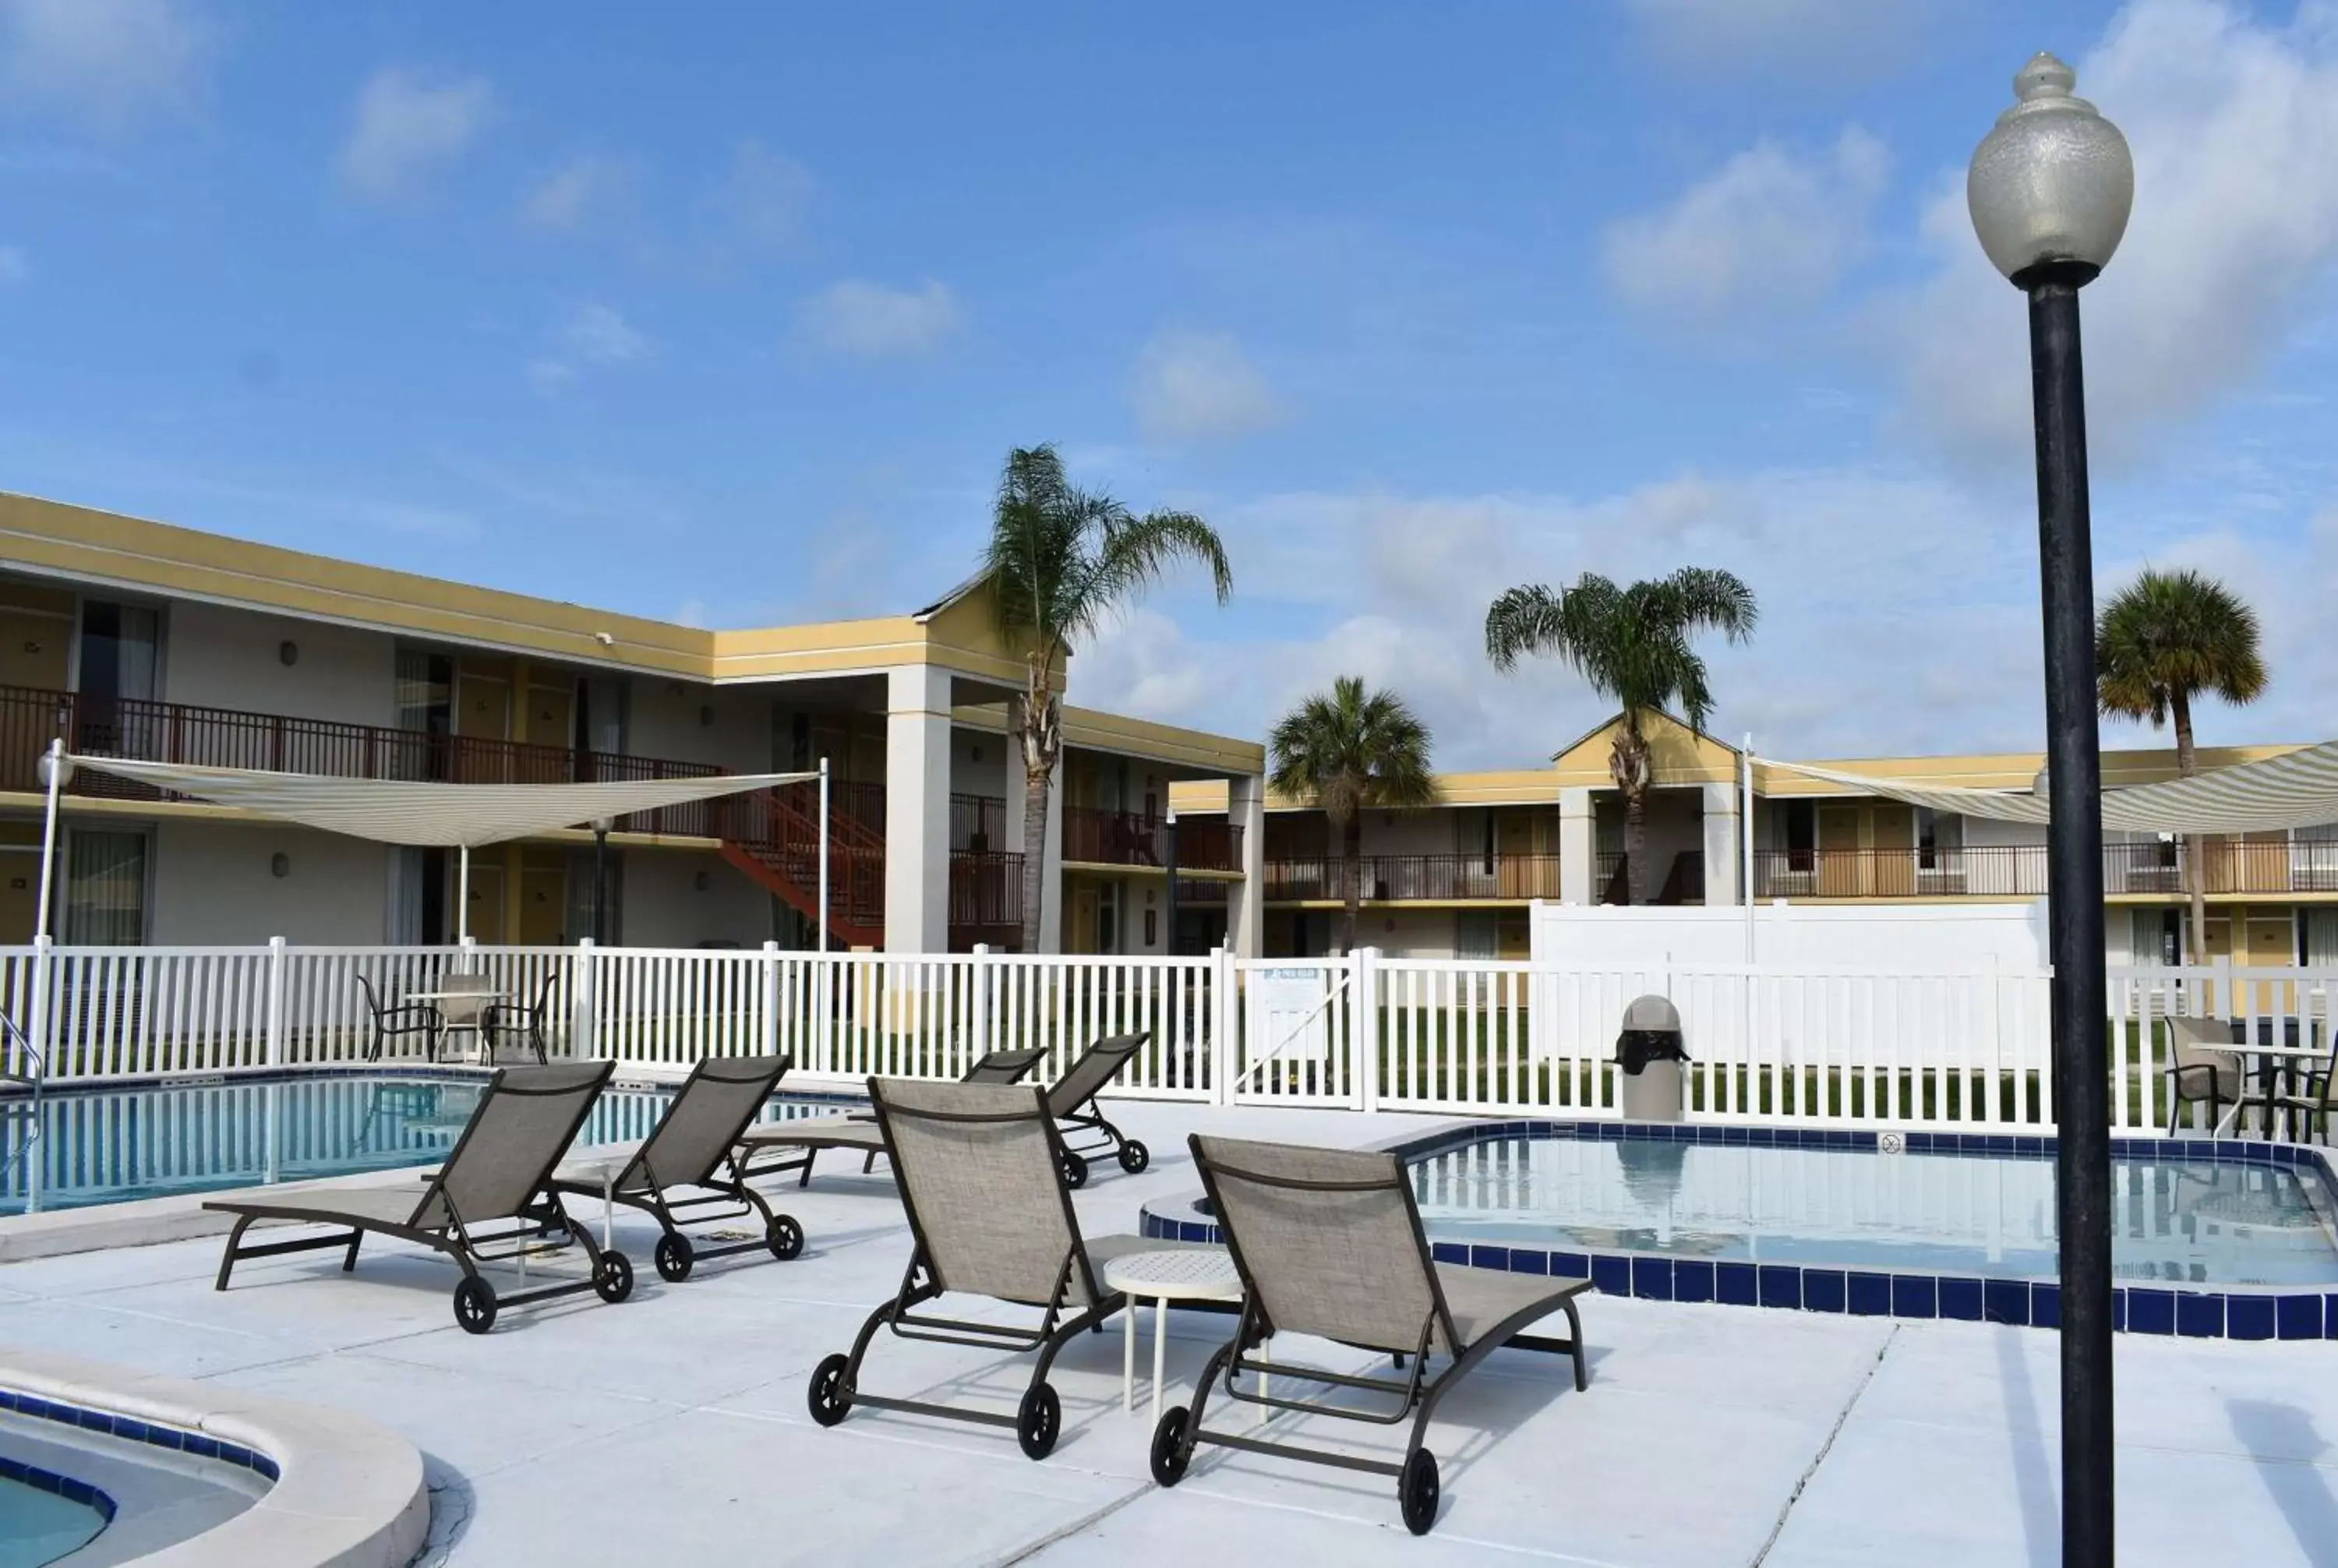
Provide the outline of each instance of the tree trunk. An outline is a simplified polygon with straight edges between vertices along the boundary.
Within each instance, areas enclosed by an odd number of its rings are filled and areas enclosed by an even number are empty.
[[[2193,964],[2208,963],[2205,895],[2206,876],[2205,856],[2206,836],[2193,833],[2185,838],[2185,882],[2189,899],[2189,917]],[[2188,695],[2179,689],[2172,696],[2177,763],[2180,778],[2195,777],[2198,769]]]
[[[1025,764],[1025,805],[1023,841],[1021,951],[1027,955],[1040,952],[1046,867],[1045,851],[1052,778],[1060,752],[1060,712],[1047,678],[1046,662],[1035,658],[1029,662],[1026,692],[1015,708],[1016,732]]]
[[[1627,904],[1635,906],[1645,905],[1649,900],[1646,842],[1646,789],[1644,783],[1626,788],[1623,798],[1625,849]]]
[[[1343,955],[1354,952],[1361,891],[1361,813],[1351,813],[1341,827],[1344,885],[1343,932],[1341,950]]]

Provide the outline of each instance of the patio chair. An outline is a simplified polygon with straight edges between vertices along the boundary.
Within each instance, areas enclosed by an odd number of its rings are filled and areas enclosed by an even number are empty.
[[[736,1151],[740,1135],[761,1108],[792,1063],[787,1055],[701,1059],[654,1128],[607,1182],[563,1171],[555,1173],[553,1185],[565,1194],[604,1197],[655,1217],[663,1232],[653,1255],[660,1277],[673,1283],[687,1279],[697,1261],[765,1249],[781,1261],[801,1253],[805,1233],[793,1217],[774,1212],[762,1196],[746,1184]],[[676,1213],[722,1204],[725,1211],[696,1220],[731,1220],[752,1212],[761,1222],[756,1239],[703,1249],[681,1230]],[[693,1195],[675,1197],[680,1190],[696,1190]]]
[[[560,976],[556,972],[547,972],[539,985],[533,1002],[526,1004],[498,1004],[490,1008],[486,1025],[488,1038],[497,1040],[517,1032],[528,1048],[532,1049],[539,1064],[548,1064],[547,1034],[553,1011],[553,995]]]
[[[1105,1116],[1095,1102],[1150,1037],[1147,1032],[1102,1037],[1089,1045],[1065,1073],[1046,1089],[1049,1112],[1067,1133],[1095,1133],[1098,1141],[1064,1149],[1065,1177],[1069,1187],[1082,1187],[1089,1175],[1089,1156],[1109,1151],[1127,1174],[1139,1174],[1149,1166],[1149,1152],[1143,1142],[1127,1137]]]
[[[1244,1289],[1234,1337],[1214,1353],[1197,1381],[1194,1405],[1164,1412],[1151,1440],[1151,1474],[1164,1487],[1178,1484],[1200,1443],[1394,1476],[1404,1524],[1418,1535],[1433,1525],[1440,1493],[1437,1462],[1422,1443],[1428,1424],[1443,1397],[1497,1348],[1509,1346],[1569,1355],[1578,1392],[1588,1386],[1577,1297],[1591,1288],[1588,1280],[1525,1276],[1434,1263],[1404,1166],[1394,1153],[1272,1144],[1196,1135],[1189,1142]],[[1267,1407],[1391,1426],[1412,1417],[1403,1461],[1393,1463],[1204,1428],[1202,1412],[1219,1378],[1228,1397]],[[1390,1355],[1403,1377],[1350,1375],[1250,1358],[1250,1351],[1282,1330]],[[1335,1391],[1377,1396],[1367,1401],[1295,1398],[1237,1387],[1238,1373],[1269,1374],[1275,1382],[1321,1383]],[[1570,1331],[1565,1339],[1529,1336],[1523,1330],[1553,1312],[1564,1312]],[[1439,1357],[1449,1359],[1433,1377],[1428,1368]]]
[[[808,1388],[809,1411],[820,1426],[835,1426],[855,1405],[1011,1428],[1027,1455],[1036,1460],[1050,1453],[1061,1430],[1060,1402],[1046,1377],[1062,1347],[1123,1308],[1126,1298],[1102,1286],[1101,1269],[1113,1258],[1165,1245],[1128,1234],[1083,1240],[1062,1178],[1063,1138],[1040,1091],[1029,1085],[870,1080],[870,1093],[910,1225],[914,1250],[897,1294],[868,1316],[848,1353],[831,1354],[816,1367]],[[1036,1362],[1014,1415],[868,1394],[860,1384],[864,1359],[880,1328],[900,1338],[958,1345],[989,1352],[1036,1352]],[[920,1309],[944,1294],[981,1298],[1042,1312],[1037,1325],[931,1315]]]
[[[482,1061],[493,1064],[496,1005],[489,999],[493,987],[492,977],[483,973],[458,972],[441,975],[437,988],[442,997],[437,1005],[442,1036],[468,1032]]]
[[[362,1240],[368,1231],[447,1253],[462,1270],[452,1298],[456,1320],[467,1333],[485,1334],[502,1308],[594,1290],[605,1303],[622,1302],[633,1289],[633,1269],[623,1253],[599,1247],[587,1230],[572,1223],[552,1179],[554,1168],[578,1132],[615,1064],[604,1063],[501,1070],[493,1077],[442,1169],[428,1178],[418,1199],[410,1189],[337,1189],[206,1201],[204,1209],[236,1215],[214,1285],[225,1291],[234,1265],[242,1259],[330,1248],[345,1248],[342,1270],[353,1270]],[[555,1227],[584,1249],[591,1266],[588,1278],[522,1291],[501,1299],[477,1266],[520,1256],[531,1239]],[[336,1234],[244,1245],[245,1231],[262,1220],[335,1227]],[[485,1234],[480,1228],[511,1220],[511,1227]],[[486,1250],[501,1241],[513,1244],[503,1251]]]
[[[857,1111],[835,1115],[801,1118],[744,1129],[739,1143],[744,1177],[799,1171],[799,1187],[808,1186],[814,1161],[821,1150],[837,1149],[863,1152],[863,1174],[868,1174],[886,1150],[872,1111]],[[1045,1047],[993,1050],[978,1059],[958,1082],[965,1083],[1012,1083],[1018,1081],[1046,1056]],[[764,1166],[752,1165],[753,1156],[766,1151],[801,1151],[801,1158],[781,1158]]]
[[[2332,1056],[2319,1067],[2305,1066],[2291,1070],[2294,1077],[2267,1097],[2267,1114],[2278,1111],[2283,1120],[2284,1136],[2291,1141],[2321,1143],[2327,1141],[2332,1112],[2338,1108],[2338,1041],[2333,1041]]]
[[[2174,1137],[2186,1105],[2206,1103],[2212,1133],[2220,1124],[2224,1107],[2234,1107],[2236,1120],[2254,1108],[2269,1120],[2274,1109],[2274,1085],[2269,1081],[2249,1082],[2238,1044],[2235,1021],[2220,1018],[2198,1018],[2172,1014],[2166,1016],[2172,1062],[2159,1071],[2167,1083],[2169,1100],[2168,1136]]]
[[[360,974],[358,978],[372,1030],[366,1058],[369,1062],[380,1060],[388,1040],[418,1034],[424,1038],[427,1061],[435,1062],[440,1029],[440,1015],[437,1009],[425,1004],[406,1004],[397,1006],[385,1006],[370,979]]]

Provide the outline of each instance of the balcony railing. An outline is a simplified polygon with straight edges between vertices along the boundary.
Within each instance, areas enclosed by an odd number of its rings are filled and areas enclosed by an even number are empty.
[[[1282,859],[1266,864],[1266,897],[1269,901],[1344,900],[1354,877],[1362,900],[1380,902],[1529,899],[1560,897],[1559,860],[1556,855],[1418,855],[1410,856],[1368,856],[1353,862],[1340,858]]]
[[[1119,866],[1163,867],[1165,863],[1165,824],[1163,818],[1135,813],[1082,807],[1066,807],[1064,813],[1063,856],[1066,861]],[[1177,825],[1177,862],[1182,870],[1241,870],[1242,828],[1223,818],[1182,818]]]
[[[1655,858],[1664,876],[1647,889],[1651,903],[1666,906],[1702,902],[1705,894],[1702,850],[1675,851],[1667,860],[1660,855]],[[1595,897],[1601,904],[1620,905],[1629,903],[1628,857],[1619,852],[1603,852],[1596,857]]]
[[[2046,896],[2048,879],[2047,846],[2035,844],[1922,848],[1756,851],[1754,867],[1755,897],[1825,898],[1935,897],[2025,897]],[[2203,891],[2211,894],[2279,894],[2338,891],[2338,840],[2303,838],[2258,842],[2210,838],[2203,859]],[[2111,895],[2179,894],[2186,890],[2185,846],[2181,840],[2107,843],[2102,848],[2105,892]]]
[[[1020,849],[1006,843],[1006,799],[968,793],[952,793],[949,803],[949,842],[952,852],[983,853]]]
[[[1024,913],[1023,876],[1025,858],[1021,853],[999,851],[959,851],[950,856],[948,916],[951,947],[955,950],[970,949],[976,943],[1011,946],[1019,943]]]

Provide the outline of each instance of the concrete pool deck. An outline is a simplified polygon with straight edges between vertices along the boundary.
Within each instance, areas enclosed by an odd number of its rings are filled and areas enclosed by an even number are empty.
[[[1429,1440],[1442,1465],[1446,1500],[1432,1536],[1405,1534],[1389,1482],[1321,1467],[1206,1450],[1174,1492],[1148,1479],[1146,1411],[1123,1415],[1118,1327],[1068,1348],[1054,1369],[1066,1432],[1052,1457],[1034,1465],[1004,1432],[862,1410],[822,1431],[805,1410],[806,1377],[897,1285],[909,1243],[890,1181],[839,1160],[808,1190],[770,1189],[809,1233],[801,1260],[727,1259],[668,1286],[648,1266],[654,1227],[621,1210],[617,1240],[637,1265],[634,1299],[613,1308],[586,1298],[508,1315],[483,1339],[455,1328],[450,1267],[392,1242],[369,1245],[352,1278],[329,1251],[246,1264],[228,1294],[212,1292],[216,1238],[0,1265],[0,1342],[351,1410],[399,1431],[424,1452],[434,1510],[424,1563],[902,1563],[942,1564],[1340,1561],[1343,1567],[1526,1560],[1590,1564],[2048,1563],[2057,1558],[2057,1338],[2047,1331],[1586,1297],[1583,1304],[1593,1384],[1577,1395],[1557,1358],[1500,1351],[1443,1405]],[[2118,1343],[2120,1562],[2137,1564],[2338,1563],[2338,1346],[2121,1338]],[[1139,1202],[1196,1187],[1182,1135],[1194,1128],[1349,1145],[1434,1126],[1429,1118],[1122,1103],[1114,1116],[1155,1152],[1142,1178],[1104,1166],[1075,1202],[1090,1234],[1135,1230]],[[1013,1406],[1028,1363],[880,1338],[864,1377],[871,1389]],[[1223,1317],[1177,1315],[1168,1355],[1172,1384],[1191,1378],[1228,1327]],[[1361,1451],[1396,1449],[1393,1433],[1320,1421]],[[1302,1359],[1353,1365],[1355,1354],[1315,1345]]]

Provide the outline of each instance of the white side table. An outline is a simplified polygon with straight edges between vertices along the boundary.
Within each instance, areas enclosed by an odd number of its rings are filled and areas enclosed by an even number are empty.
[[[1152,1413],[1157,1418],[1164,1377],[1166,1309],[1173,1301],[1238,1302],[1243,1297],[1242,1282],[1229,1252],[1218,1248],[1139,1252],[1114,1259],[1104,1266],[1103,1283],[1107,1289],[1126,1294],[1131,1299],[1124,1319],[1124,1410],[1133,1413],[1137,1306],[1144,1300],[1154,1304]]]

